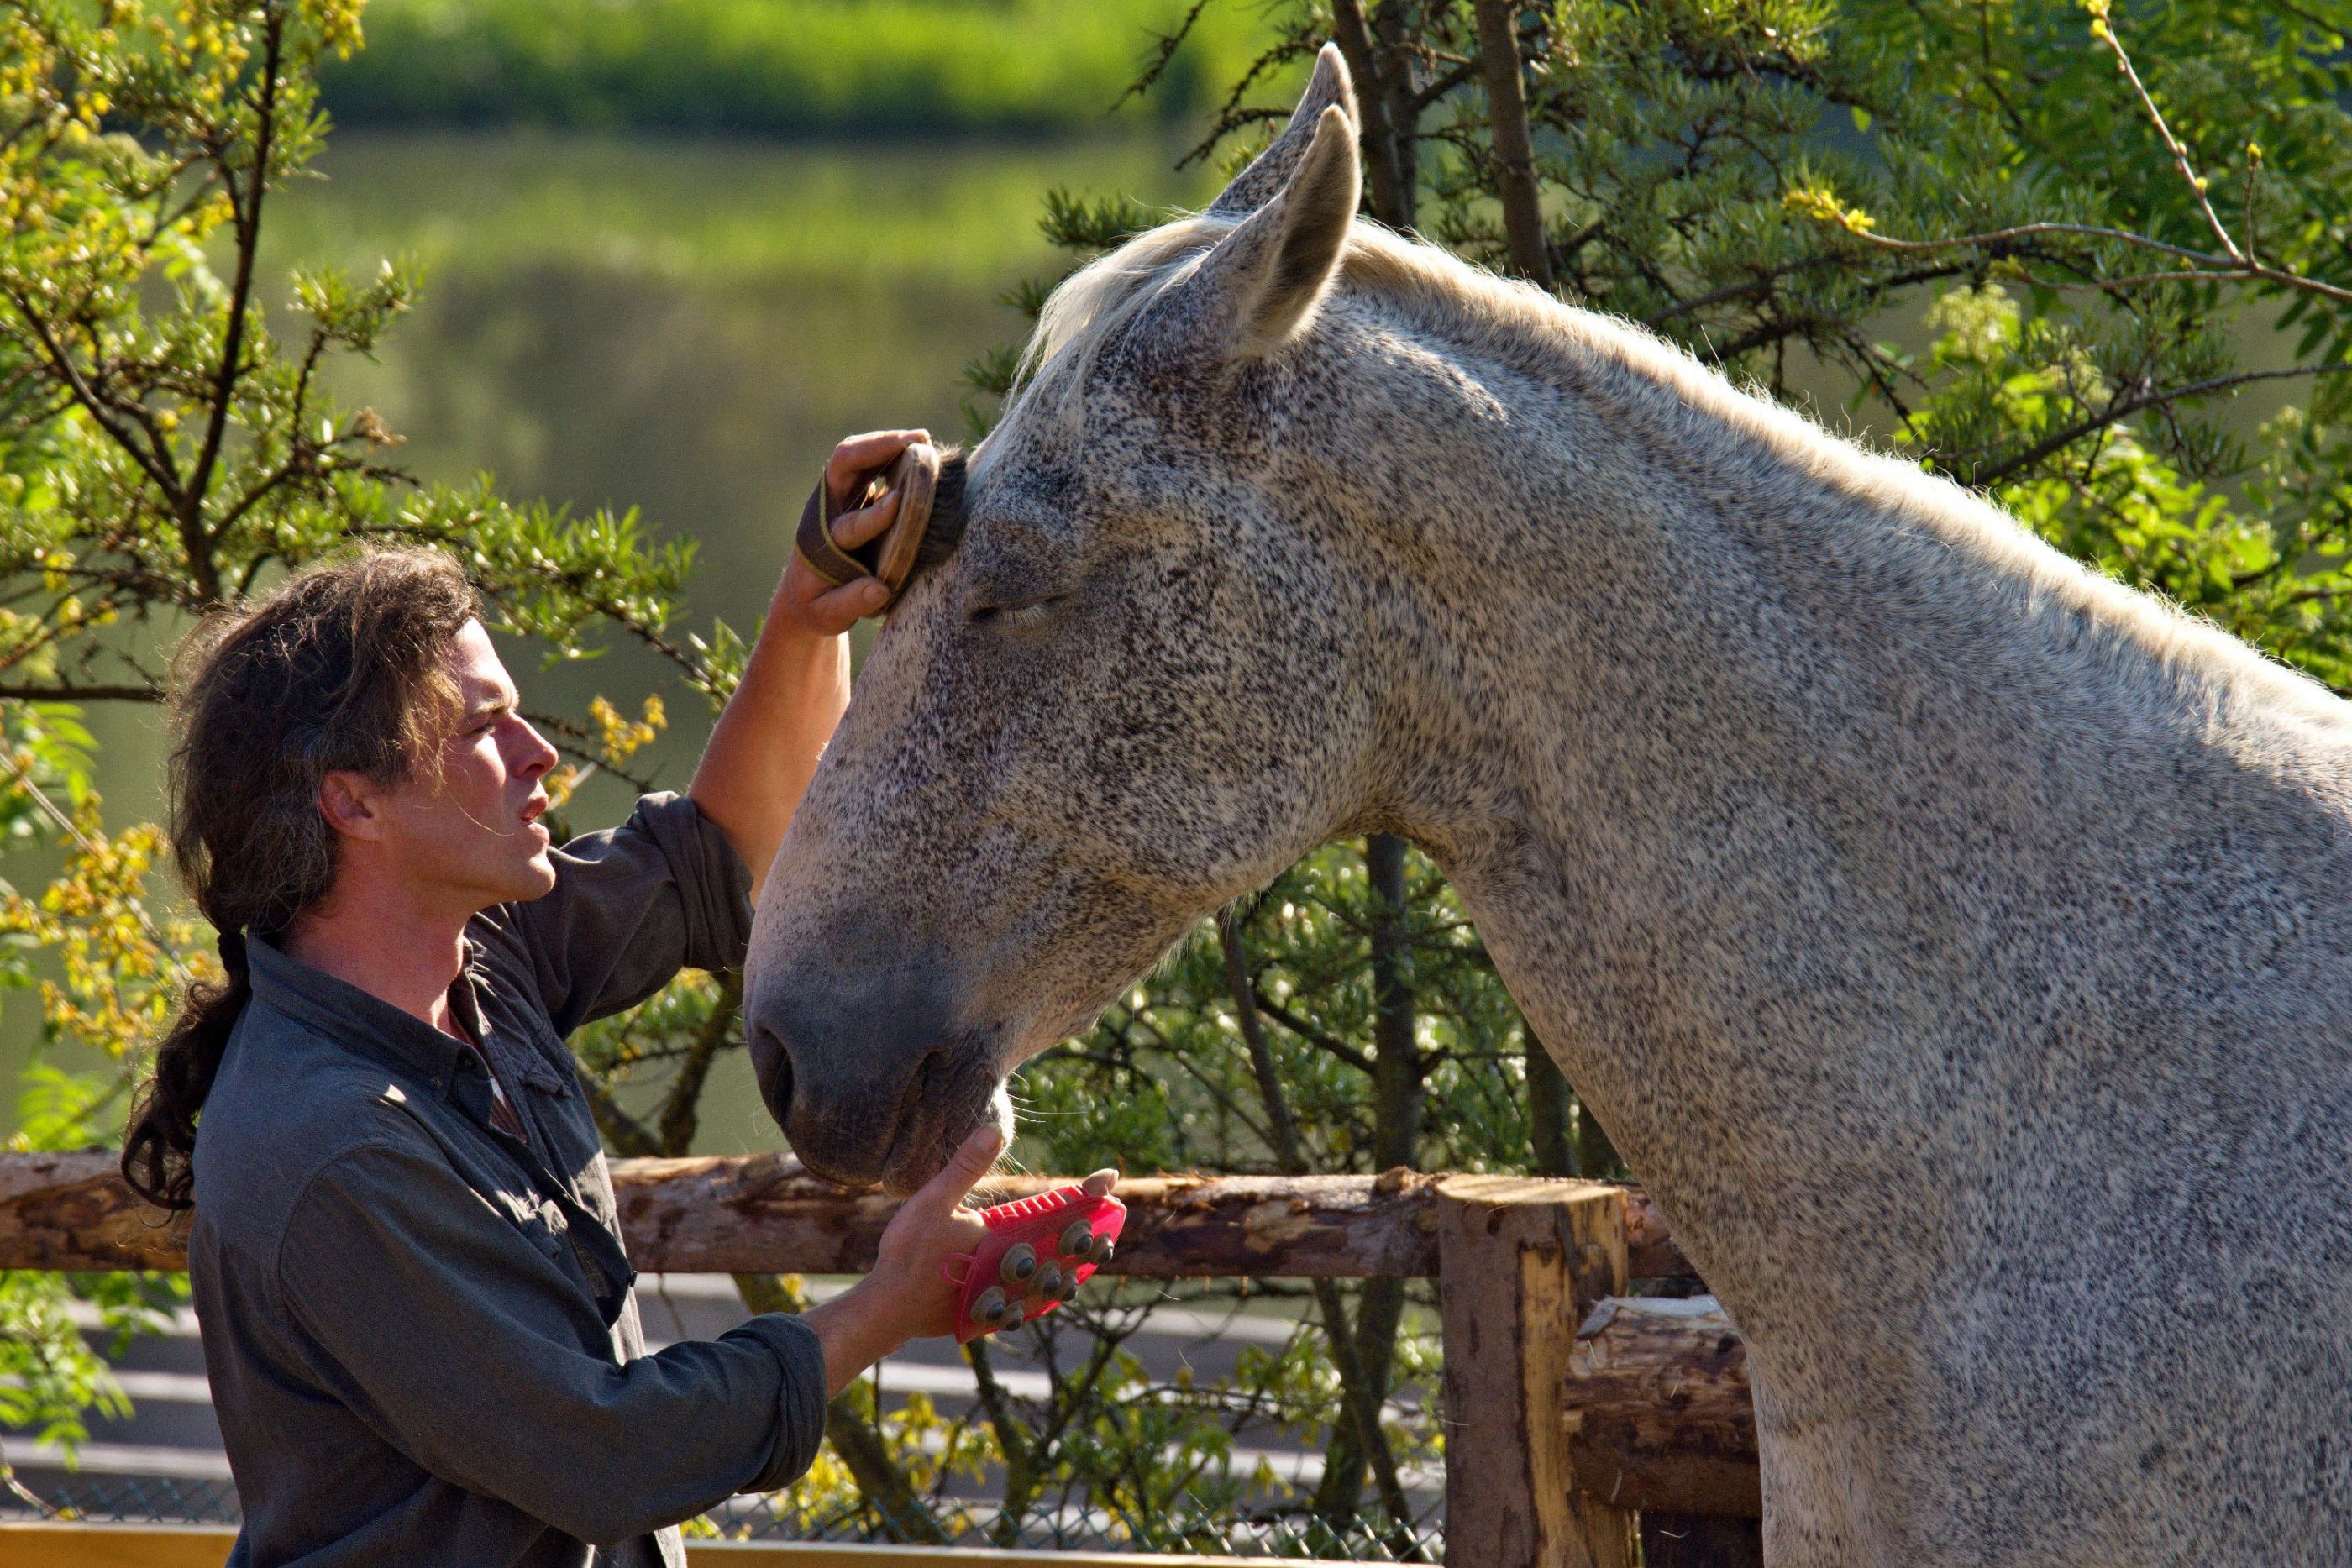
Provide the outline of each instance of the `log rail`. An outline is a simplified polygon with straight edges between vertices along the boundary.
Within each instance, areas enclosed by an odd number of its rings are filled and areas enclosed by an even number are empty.
[[[1439,1190],[1451,1178],[1397,1170],[1379,1176],[1167,1176],[1124,1180],[1117,1191],[1130,1210],[1117,1259],[1108,1271],[1141,1277],[1433,1277],[1439,1273]],[[630,1260],[645,1271],[865,1272],[897,1203],[876,1193],[854,1193],[808,1175],[789,1155],[613,1160],[611,1168]],[[0,1154],[0,1269],[178,1270],[185,1268],[184,1230],[139,1201],[120,1180],[110,1152]],[[1642,1188],[1614,1185],[1622,1205],[1631,1277],[1673,1280],[1696,1279]],[[1066,1178],[997,1177],[977,1189],[980,1199],[997,1203],[1049,1188]]]
[[[1449,1428],[1448,1560],[1489,1568],[1743,1567],[1753,1563],[1760,1500],[1744,1345],[1722,1314],[1627,1295],[1638,1281],[1695,1281],[1696,1275],[1642,1189],[1623,1185],[1494,1176],[1436,1176],[1400,1170],[1371,1177],[1161,1176],[1120,1183],[1129,1216],[1110,1272],[1137,1277],[1439,1277],[1443,1286]],[[854,1273],[867,1270],[896,1202],[810,1176],[789,1155],[613,1161],[617,1204],[631,1260],[646,1271]],[[142,1205],[121,1183],[109,1152],[0,1155],[0,1268],[82,1270],[185,1269],[184,1228]],[[979,1189],[984,1201],[1003,1201],[1057,1185],[1053,1177],[999,1177]]]

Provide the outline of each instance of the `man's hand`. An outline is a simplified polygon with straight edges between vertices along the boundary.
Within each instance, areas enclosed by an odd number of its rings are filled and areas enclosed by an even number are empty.
[[[867,1367],[912,1338],[953,1333],[961,1288],[948,1280],[945,1267],[950,1259],[976,1251],[988,1231],[977,1213],[961,1207],[973,1186],[989,1173],[1003,1147],[1002,1134],[991,1124],[971,1134],[939,1174],[900,1206],[880,1239],[875,1269],[858,1286],[804,1314],[824,1345],[829,1396],[838,1393]],[[1105,1196],[1117,1182],[1117,1171],[1104,1168],[1085,1178],[1089,1196]]]
[[[988,1233],[976,1211],[961,1207],[973,1186],[992,1169],[1003,1144],[997,1127],[989,1124],[971,1134],[936,1176],[903,1203],[880,1239],[876,1266],[867,1281],[887,1295],[876,1308],[887,1312],[900,1332],[900,1340],[953,1333],[960,1288],[947,1280],[945,1267],[950,1258],[975,1251]]]
[[[867,1367],[914,1337],[951,1332],[959,1289],[945,1278],[948,1259],[974,1249],[987,1229],[976,1214],[959,1207],[972,1186],[990,1171],[1004,1143],[1000,1130],[991,1123],[971,1133],[939,1174],[902,1204],[881,1237],[875,1270],[849,1291],[811,1309],[803,1318],[817,1333],[824,1353],[828,1397],[838,1393]]]
[[[836,588],[793,553],[770,615],[812,637],[830,637],[845,632],[859,619],[880,611],[889,595],[881,580],[867,576]],[[926,430],[899,430],[849,436],[836,446],[826,465],[824,479],[834,507],[846,504],[856,481],[891,462],[908,446],[930,439]],[[838,515],[833,526],[834,541],[845,549],[854,549],[882,535],[896,519],[899,499],[894,492],[871,506]]]

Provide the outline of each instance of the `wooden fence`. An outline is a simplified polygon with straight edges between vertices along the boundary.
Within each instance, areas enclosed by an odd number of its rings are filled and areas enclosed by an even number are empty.
[[[1626,1296],[1635,1281],[1695,1277],[1639,1187],[1581,1181],[1398,1172],[1376,1177],[1161,1177],[1122,1182],[1129,1217],[1112,1273],[1143,1277],[1433,1277],[1440,1281],[1446,1417],[1446,1562],[1460,1568],[1743,1568],[1760,1561],[1755,1433],[1742,1345],[1720,1315],[1690,1315]],[[864,1272],[896,1204],[877,1194],[852,1194],[805,1175],[789,1156],[614,1161],[614,1174],[630,1259],[644,1271]],[[176,1270],[185,1266],[179,1231],[131,1197],[105,1152],[0,1155],[0,1268]],[[1055,1178],[992,1179],[981,1193],[996,1202],[1057,1185]]]

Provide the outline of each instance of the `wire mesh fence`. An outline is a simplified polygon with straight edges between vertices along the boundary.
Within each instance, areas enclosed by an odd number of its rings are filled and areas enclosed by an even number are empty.
[[[163,1477],[76,1476],[57,1482],[17,1479],[0,1518],[42,1518],[108,1523],[171,1524],[238,1523],[242,1517],[235,1487],[231,1482]]]
[[[1393,1521],[1376,1506],[1349,1516],[1323,1518],[1303,1509],[1236,1511],[1200,1500],[1185,1500],[1168,1509],[1134,1511],[1099,1506],[1061,1506],[1011,1513],[996,1503],[975,1502],[933,1511],[921,1538],[960,1546],[1149,1552],[1213,1557],[1434,1563],[1444,1560],[1443,1502],[1433,1498],[1416,1516]],[[782,1492],[770,1498],[740,1499],[698,1522],[730,1539],[901,1542],[913,1532],[896,1529],[871,1505],[812,1511]]]
[[[1444,1560],[1443,1502],[1433,1498],[1417,1517],[1392,1521],[1376,1507],[1347,1518],[1326,1518],[1300,1510],[1237,1512],[1200,1501],[1147,1512],[1099,1507],[1055,1507],[1013,1515],[997,1504],[977,1500],[929,1511],[919,1530],[893,1523],[873,1504],[809,1508],[786,1492],[733,1500],[687,1526],[693,1535],[735,1540],[895,1543],[915,1539],[957,1546],[1150,1552],[1237,1558],[1436,1563]],[[0,1519],[42,1518],[106,1523],[235,1524],[242,1519],[236,1490],[231,1482],[172,1478],[76,1476],[45,1484],[19,1480],[19,1491],[0,1509]]]

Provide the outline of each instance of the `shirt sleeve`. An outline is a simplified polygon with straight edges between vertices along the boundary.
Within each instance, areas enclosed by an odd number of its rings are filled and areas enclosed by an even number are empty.
[[[550,854],[558,878],[553,891],[532,902],[503,906],[493,923],[520,951],[559,1035],[643,1001],[685,967],[716,972],[741,967],[751,925],[751,876],[739,852],[688,797],[665,792],[644,796],[623,826],[575,838]]]
[[[814,1331],[799,1318],[766,1313],[711,1342],[684,1343],[621,1365],[583,1348],[575,1287],[533,1240],[459,1178],[420,1135],[418,1147],[396,1138],[350,1150],[310,1178],[292,1211],[276,1268],[290,1336],[312,1373],[381,1437],[434,1476],[507,1503],[590,1544],[606,1545],[690,1518],[740,1490],[771,1490],[798,1478],[814,1459],[823,1431],[825,1387],[822,1349]]]

